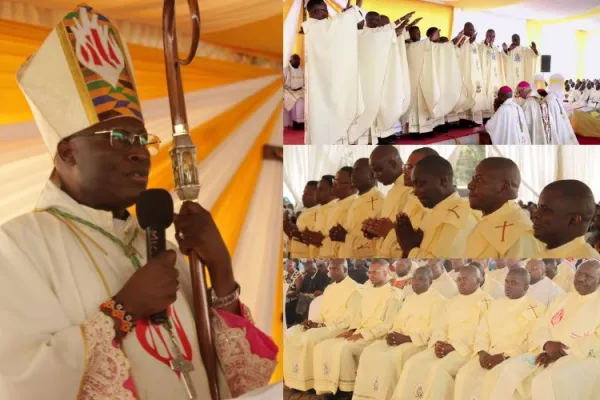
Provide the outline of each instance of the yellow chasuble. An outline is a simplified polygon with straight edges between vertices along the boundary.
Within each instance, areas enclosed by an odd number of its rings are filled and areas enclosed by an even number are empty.
[[[321,232],[325,237],[323,244],[329,235],[329,229],[327,229],[329,214],[331,210],[337,202],[337,199],[335,199],[324,205],[319,206],[316,212],[316,218],[314,226],[314,232]],[[318,258],[320,254],[320,248],[315,246],[309,245],[309,252],[310,258]]]
[[[411,258],[460,258],[464,253],[467,239],[477,223],[477,220],[469,205],[468,200],[462,198],[455,192],[439,203],[432,209],[427,211],[420,224],[420,228],[424,233],[423,240],[420,247],[412,249],[407,257]]]
[[[487,274],[487,278],[490,278],[504,285],[505,284],[505,280],[507,276],[510,269],[511,268],[505,267],[504,268],[496,269],[488,272]]]
[[[414,190],[411,190],[409,195],[405,206],[402,212],[406,214],[409,218],[414,229],[420,229],[422,221],[428,209],[424,207],[418,198],[414,194]]]
[[[298,218],[296,224],[298,228],[301,232],[306,229],[310,230],[314,230],[317,215],[317,211],[319,206],[315,206],[308,209],[302,212]],[[289,245],[290,252],[292,258],[296,258],[303,259],[310,258],[309,246],[302,243],[296,239],[292,239]]]
[[[284,345],[286,350],[284,354],[284,379],[286,386],[298,390],[305,391],[314,388],[313,361],[313,351],[315,346],[322,341],[333,338],[342,332],[348,329],[355,316],[359,311],[361,298],[359,289],[360,285],[354,281],[349,276],[339,283],[335,282],[327,286],[322,297],[321,309],[318,319],[312,322],[323,323],[325,327],[315,328],[304,331],[301,325],[297,325],[285,332]]]
[[[600,295],[598,291],[584,296],[575,291],[555,299],[548,308],[544,316],[539,319],[531,336],[534,343],[540,350],[547,341],[555,341],[560,342],[568,346],[567,355],[557,360],[533,378],[532,385],[532,398],[537,399],[597,399],[600,392],[600,311]]]
[[[411,192],[412,188],[405,186],[403,175],[400,175],[388,193],[383,203],[381,218],[389,218],[392,222],[396,222],[396,216],[405,209]],[[391,229],[385,238],[381,238],[377,240],[378,246],[377,256],[385,258],[402,258],[402,251],[397,241],[394,229]]]
[[[452,399],[454,391],[454,379],[459,369],[469,361],[472,356],[476,331],[484,315],[488,310],[492,299],[479,288],[471,295],[459,295],[448,301],[442,315],[433,331],[429,344],[429,348],[412,357],[405,365],[392,399],[396,400],[417,398],[429,400]],[[435,355],[433,347],[437,341],[447,342],[456,349],[440,359]]]
[[[332,206],[328,214],[327,224],[325,225],[323,234],[326,236],[323,242],[323,244],[319,251],[319,257],[323,259],[327,259],[336,257],[339,251],[341,244],[340,242],[332,242],[329,236],[329,232],[334,226],[344,223],[347,217],[348,211],[354,201],[357,197],[356,195],[352,195],[344,199],[339,200]]]
[[[566,258],[589,259],[593,259],[600,260],[600,253],[587,243],[584,237],[581,236],[559,247],[552,249],[547,249],[545,245],[541,252],[537,254],[536,258]]]
[[[532,222],[526,213],[513,201],[509,201],[493,213],[482,217],[469,237],[463,258],[473,258],[477,259],[488,258],[525,258],[534,257],[542,250],[542,244],[534,238]]]
[[[456,377],[455,399],[488,399],[499,383],[499,378],[510,373],[505,369],[511,365],[503,361],[491,370],[482,368],[477,353],[481,351],[494,355],[503,353],[510,357],[517,357],[529,351],[531,346],[529,335],[538,318],[544,314],[546,307],[529,296],[526,295],[518,299],[501,298],[492,302],[488,311],[479,325],[476,336],[472,360],[462,367]],[[511,399],[515,388],[511,387],[504,399]],[[503,380],[502,385],[504,391],[510,383]]]
[[[353,342],[340,338],[329,339],[317,345],[313,351],[314,361],[313,365],[315,380],[315,390],[317,394],[336,393],[338,388],[343,391],[353,391],[359,359],[362,352],[367,346],[375,340],[383,337],[389,332],[402,303],[402,292],[393,287],[389,282],[379,287],[369,286],[364,286],[362,292],[362,301],[361,308],[350,328],[357,330],[353,334],[360,334],[363,338]]]
[[[373,187],[371,190],[357,197],[349,208],[345,222],[341,224],[347,231],[345,242],[341,244],[337,257],[342,258],[369,258],[375,256],[376,248],[376,240],[367,239],[362,232],[362,223],[369,218],[375,218],[379,216],[383,206],[384,196],[377,187]]]
[[[433,322],[439,319],[440,313],[445,307],[446,299],[438,293],[430,289],[426,292],[419,295],[414,295],[407,298],[393,324],[392,331],[411,337],[411,342],[396,346],[389,346],[385,339],[376,341],[366,348],[360,358],[353,398],[355,400],[386,400],[390,398],[399,379],[405,362],[411,357],[421,351],[427,346],[433,327]]]
[[[567,262],[563,262],[557,266],[557,274],[552,280],[567,293],[574,290],[574,281],[575,269],[572,265]]]

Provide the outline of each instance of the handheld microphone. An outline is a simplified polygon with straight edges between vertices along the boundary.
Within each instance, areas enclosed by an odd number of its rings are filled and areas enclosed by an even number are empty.
[[[160,189],[148,189],[140,195],[136,204],[136,211],[138,219],[140,225],[146,232],[147,259],[149,260],[156,256],[160,253],[166,251],[166,229],[173,223],[174,208],[173,201],[170,194],[166,190]],[[167,321],[168,317],[167,309],[151,315],[150,319],[152,323],[158,325]]]

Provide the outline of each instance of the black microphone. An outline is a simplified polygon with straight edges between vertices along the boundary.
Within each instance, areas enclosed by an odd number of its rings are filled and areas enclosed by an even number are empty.
[[[160,189],[149,189],[141,194],[136,204],[136,211],[139,223],[142,229],[145,229],[146,233],[147,259],[149,260],[156,256],[160,253],[166,251],[166,229],[173,223],[174,209],[173,201],[170,194],[166,190]],[[151,322],[156,325],[162,324],[167,321],[168,317],[167,309],[150,316]]]

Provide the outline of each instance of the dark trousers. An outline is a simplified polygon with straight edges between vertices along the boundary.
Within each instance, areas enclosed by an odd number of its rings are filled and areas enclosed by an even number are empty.
[[[286,324],[287,328],[289,328],[298,323],[299,316],[296,313],[296,309],[298,301],[298,299],[295,299],[290,301],[285,304],[285,308]]]

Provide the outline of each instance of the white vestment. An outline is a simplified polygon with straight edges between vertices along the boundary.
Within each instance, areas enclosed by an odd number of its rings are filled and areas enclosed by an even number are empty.
[[[590,93],[588,100],[587,106],[594,109],[599,107],[600,105],[600,90],[596,89],[593,89]]]
[[[527,47],[519,46],[508,52],[508,56],[505,60],[505,68],[507,80],[507,85],[513,89],[513,92],[516,92],[518,84],[523,81],[533,84],[534,80],[534,76],[537,68],[537,63],[538,57],[532,49]]]
[[[477,46],[479,46],[478,51],[481,61],[486,102],[486,106],[483,112],[483,118],[491,118],[494,112],[494,102],[497,96],[498,91],[502,86],[506,85],[506,75],[504,69],[504,64],[503,59],[506,57],[502,51],[492,46],[487,46],[482,43]]]
[[[431,132],[435,126],[444,124],[444,116],[452,111],[460,98],[462,83],[460,69],[455,49],[452,43],[438,44],[427,40],[410,43],[407,47],[407,53],[409,66],[411,89],[411,103],[409,111],[404,117],[409,125],[409,133],[422,133]]]
[[[361,112],[360,90],[358,74],[358,44],[357,25],[362,19],[358,7],[353,8],[337,15],[328,20],[309,19],[302,24],[302,28],[305,35],[306,57],[307,119],[307,129],[305,137],[305,144],[320,145],[327,145],[339,143],[347,143],[347,130]]]
[[[361,90],[364,107],[364,111],[348,131],[348,139],[350,143],[354,143],[367,133],[370,127],[376,132],[392,129],[406,111],[410,103],[410,87],[405,43],[399,44],[391,25],[379,28],[365,28],[358,33],[358,49],[359,71]]]
[[[556,130],[556,137],[557,143],[553,144],[568,145],[577,145],[579,144],[569,119],[569,117],[562,103],[554,93],[549,93],[546,99],[549,111],[555,124]]]
[[[511,97],[501,105],[485,126],[487,132],[490,136],[491,140],[494,145],[503,145],[518,144],[522,145],[531,144],[531,139],[523,110]]]
[[[112,213],[89,208],[79,204],[52,183],[48,182],[37,204],[36,211],[21,216],[0,227],[0,300],[2,340],[0,344],[0,398],[8,400],[67,399],[133,399],[124,382],[130,375],[140,400],[188,399],[188,395],[183,384],[168,364],[172,357],[169,334],[163,326],[148,324],[147,320],[138,320],[134,330],[125,337],[120,349],[111,345],[114,335],[114,321],[99,311],[100,305],[120,291],[136,269],[121,247],[106,236],[82,224],[43,211],[54,207],[95,224],[126,243],[131,242],[142,266],[146,263],[146,239],[134,216],[116,227]],[[263,374],[264,381],[259,386],[266,385],[272,371],[267,364],[275,361],[255,357],[246,338],[246,328],[228,328],[221,318],[213,317],[215,341],[222,369],[218,370],[222,396],[226,398],[248,379],[252,380]],[[177,251],[177,267],[181,287],[176,301],[168,310],[177,343],[185,359],[192,362],[194,369],[189,375],[197,393],[202,399],[210,396],[206,372],[200,355],[191,306],[192,295],[189,267],[185,257]],[[101,392],[105,397],[81,395],[85,380],[86,393]],[[229,365],[221,358],[224,353],[229,356]],[[231,383],[228,389],[225,378]]]
[[[484,81],[481,61],[479,53],[480,49],[476,43],[472,43],[468,40],[460,47],[456,47],[456,50],[459,54],[460,67],[463,83],[467,90],[468,105],[465,106],[466,112],[459,114],[460,118],[473,121],[480,124],[482,123],[482,114],[488,103],[484,86]]]
[[[304,72],[301,67],[295,68],[289,66],[284,69],[284,109],[290,112],[298,100],[304,98]]]
[[[563,289],[558,286],[557,284],[547,277],[546,276],[541,280],[534,284],[530,284],[527,295],[535,299],[543,305],[547,306],[557,297],[565,293]]]
[[[554,124],[545,101],[537,93],[533,93],[527,98],[522,106],[531,140],[531,144],[536,145],[556,144],[552,132],[551,128]]]

